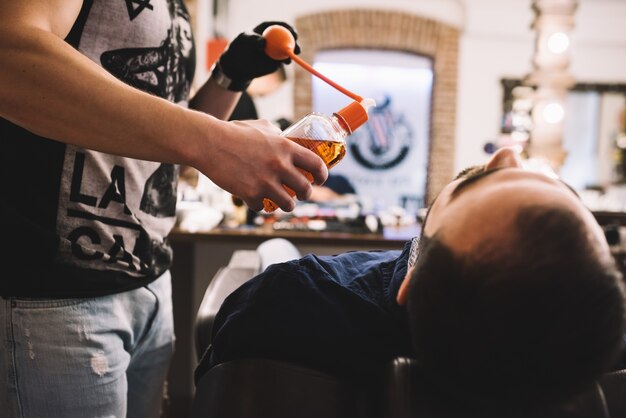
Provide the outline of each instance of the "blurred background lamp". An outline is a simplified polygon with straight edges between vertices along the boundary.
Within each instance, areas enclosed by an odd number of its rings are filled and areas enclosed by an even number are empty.
[[[525,142],[529,139],[529,135],[528,132],[520,131],[514,131],[512,132],[511,133],[511,139],[515,142]]]
[[[538,173],[545,175],[550,178],[558,179],[559,177],[554,170],[548,161],[542,158],[532,158],[532,157],[521,161],[524,169],[530,171]]]
[[[564,52],[568,49],[570,42],[569,37],[566,33],[562,32],[554,32],[548,39],[548,47],[549,51],[555,54],[560,54]]]
[[[542,112],[542,116],[545,122],[552,124],[558,123],[562,121],[564,116],[564,110],[562,105],[558,103],[551,103],[546,105]]]

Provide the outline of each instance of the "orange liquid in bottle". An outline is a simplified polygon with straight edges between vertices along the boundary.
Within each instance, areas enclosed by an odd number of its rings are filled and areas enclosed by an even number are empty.
[[[318,140],[306,138],[289,138],[289,139],[314,152],[321,157],[329,169],[337,164],[345,155],[346,151],[344,142]],[[279,208],[275,203],[268,199],[264,199],[263,202],[264,210],[269,213],[274,211]],[[296,192],[284,185],[283,186],[290,196],[294,197]],[[302,171],[310,182],[313,183],[313,178],[311,174],[303,170]]]

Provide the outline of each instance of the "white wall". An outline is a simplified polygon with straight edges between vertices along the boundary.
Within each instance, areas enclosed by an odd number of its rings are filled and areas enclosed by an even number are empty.
[[[260,22],[267,20],[280,20],[292,22],[300,15],[316,12],[346,8],[367,8],[403,11],[433,18],[460,28],[462,32],[460,45],[458,97],[455,165],[457,169],[483,162],[487,156],[483,151],[483,144],[497,137],[500,123],[502,94],[500,78],[522,77],[531,71],[531,56],[533,51],[534,35],[531,28],[533,17],[530,0],[385,0],[344,0],[340,4],[335,0],[298,1],[270,0],[230,0],[226,17],[227,36],[232,38],[242,31],[249,31]],[[626,0],[581,0],[577,11],[576,26],[572,35],[572,54],[571,71],[579,82],[626,82]],[[272,119],[274,115],[291,114],[292,93],[290,87],[281,89],[279,94],[264,100],[259,110],[261,116]]]
[[[500,118],[502,111],[502,89],[500,83],[501,78],[520,78],[531,70],[531,57],[534,45],[534,35],[530,29],[533,16],[529,0],[466,0],[466,17],[460,44],[458,93],[457,100],[456,151],[455,164],[457,171],[468,166],[484,162],[487,155],[483,150],[484,144],[495,139],[499,135]]]
[[[583,0],[578,9],[576,19],[577,25],[572,35],[572,55],[571,70],[580,82],[626,82],[626,0]]]
[[[259,23],[266,20],[283,20],[287,22],[294,22],[297,16],[323,11],[360,8],[367,8],[393,10],[415,13],[457,26],[463,25],[463,0],[344,0],[340,2],[336,0],[319,0],[311,1],[295,0],[291,1],[279,0],[228,0],[228,30],[231,37],[244,30],[250,30]]]

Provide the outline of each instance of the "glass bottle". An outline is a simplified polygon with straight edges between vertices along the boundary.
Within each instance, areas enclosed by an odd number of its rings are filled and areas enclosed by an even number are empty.
[[[281,135],[311,150],[321,157],[329,169],[336,165],[345,155],[345,138],[351,134],[368,120],[367,109],[375,104],[373,99],[364,99],[360,102],[354,101],[331,116],[314,112],[305,116],[284,130]],[[264,199],[263,203],[265,212],[271,213],[279,207],[269,199]],[[296,192],[284,185],[283,186],[293,198]],[[304,172],[309,181],[313,183],[313,178],[310,173]]]

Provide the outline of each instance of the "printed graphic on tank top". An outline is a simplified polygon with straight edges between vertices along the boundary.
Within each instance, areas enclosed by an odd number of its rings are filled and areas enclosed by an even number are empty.
[[[165,239],[175,222],[175,213],[178,166],[124,158],[67,145],[64,161],[57,219],[57,231],[62,238],[58,258],[61,262],[79,267],[101,270],[110,269],[127,272],[134,277],[160,275],[171,264],[171,250]],[[189,16],[181,0],[137,0],[115,1],[95,0],[87,17],[77,49],[126,84],[186,107],[195,64],[195,53]],[[132,118],[137,109],[127,107],[128,125],[143,122]]]

